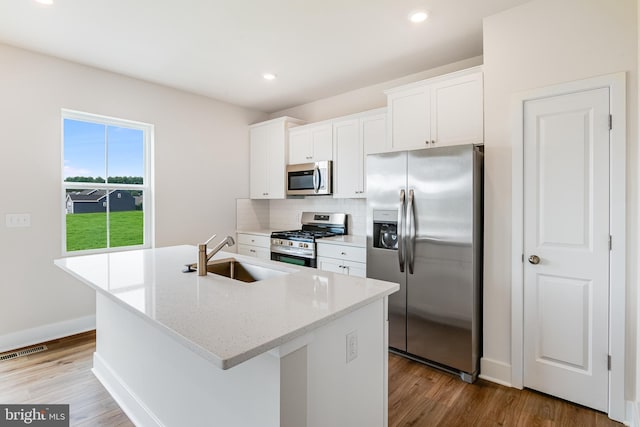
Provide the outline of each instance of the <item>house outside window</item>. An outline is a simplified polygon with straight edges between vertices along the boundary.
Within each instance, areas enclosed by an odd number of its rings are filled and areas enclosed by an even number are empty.
[[[151,155],[153,135],[153,125],[69,110],[62,110],[62,205],[64,213],[63,220],[63,254],[101,252],[152,247],[152,210]]]

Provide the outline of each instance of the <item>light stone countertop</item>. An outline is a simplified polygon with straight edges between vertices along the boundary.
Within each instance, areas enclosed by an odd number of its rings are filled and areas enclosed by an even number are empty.
[[[344,235],[342,236],[327,237],[317,240],[317,243],[322,243],[343,245],[366,248],[366,236],[354,235]]]
[[[270,237],[272,232],[274,231],[278,231],[280,230],[270,229],[244,229],[240,230],[236,230],[237,235],[238,234],[245,234],[258,235],[263,236]]]
[[[213,259],[233,257],[240,261],[280,270],[286,274],[252,283],[245,283],[212,274],[200,277],[195,273],[181,273],[184,265],[197,260],[197,247],[180,246],[80,256],[58,259],[54,264],[151,324],[222,369],[227,369],[292,340],[374,301],[397,291],[399,284],[372,279],[360,278],[224,252],[219,252]]]

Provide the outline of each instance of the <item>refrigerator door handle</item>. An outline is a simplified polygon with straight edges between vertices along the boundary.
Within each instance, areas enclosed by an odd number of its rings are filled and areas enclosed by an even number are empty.
[[[400,272],[404,272],[405,260],[405,256],[404,252],[405,248],[404,237],[405,203],[405,190],[401,188],[400,193],[400,206],[398,210],[398,228],[397,232],[398,238],[398,260],[399,264]]]
[[[409,193],[407,208],[407,213],[406,213],[408,225],[407,227],[408,237],[407,252],[407,256],[409,267],[409,273],[412,274],[414,273],[415,242],[416,234],[416,226],[414,212],[414,190],[410,188]]]

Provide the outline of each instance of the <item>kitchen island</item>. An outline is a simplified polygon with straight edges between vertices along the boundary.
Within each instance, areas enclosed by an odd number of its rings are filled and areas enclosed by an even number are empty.
[[[398,290],[398,284],[371,279],[357,278],[224,252],[218,253],[211,261],[232,258],[271,272],[268,277],[250,284],[210,273],[206,276],[182,272],[184,265],[196,261],[198,249],[192,245],[163,248],[81,256],[55,260],[56,265],[96,290],[97,340],[93,371],[134,423],[141,426],[307,426],[350,425],[385,426],[387,422],[387,296]]]

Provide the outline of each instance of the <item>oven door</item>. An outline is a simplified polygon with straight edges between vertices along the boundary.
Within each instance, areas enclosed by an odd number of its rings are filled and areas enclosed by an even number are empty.
[[[325,195],[332,194],[332,161],[322,161],[320,162],[303,164],[287,165],[287,195]]]
[[[311,267],[315,268],[317,267],[315,258],[310,258],[289,253],[282,253],[271,251],[271,260],[278,261],[300,266]]]

